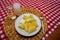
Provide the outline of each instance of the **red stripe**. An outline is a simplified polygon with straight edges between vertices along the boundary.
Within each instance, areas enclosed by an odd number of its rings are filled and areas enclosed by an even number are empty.
[[[2,0],[2,3],[5,5],[3,6],[8,6],[5,0]]]
[[[52,2],[51,4],[44,5],[44,8],[43,6],[41,10],[43,10],[54,5],[56,3]]]
[[[9,3],[8,4],[12,5],[13,4],[12,0],[8,0]]]
[[[55,5],[54,5],[48,8],[43,10],[43,12],[48,13],[52,12],[57,8],[58,8],[57,4]]]
[[[50,5],[54,3],[54,1],[50,2],[48,2],[43,4],[42,2],[40,5],[40,9]]]

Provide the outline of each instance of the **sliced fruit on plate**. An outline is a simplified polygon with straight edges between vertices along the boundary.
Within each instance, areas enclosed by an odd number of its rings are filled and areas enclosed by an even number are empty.
[[[31,33],[35,31],[37,26],[37,22],[36,21],[32,15],[26,16],[24,14],[23,18],[24,19],[20,21],[19,27],[25,31],[29,33]]]

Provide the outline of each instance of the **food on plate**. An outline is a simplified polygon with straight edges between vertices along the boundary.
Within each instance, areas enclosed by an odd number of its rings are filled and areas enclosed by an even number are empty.
[[[35,18],[31,15],[28,16],[24,15],[20,22],[19,27],[21,29],[27,32],[27,33],[31,33],[35,31],[38,26]]]

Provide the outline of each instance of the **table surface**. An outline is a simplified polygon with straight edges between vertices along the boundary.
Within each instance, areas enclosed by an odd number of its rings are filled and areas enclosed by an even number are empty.
[[[60,40],[60,25],[58,25],[57,29],[47,38],[45,39],[48,40]]]

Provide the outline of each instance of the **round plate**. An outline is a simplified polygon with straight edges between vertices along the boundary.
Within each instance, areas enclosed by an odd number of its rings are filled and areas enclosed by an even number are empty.
[[[40,18],[35,15],[30,13],[25,13],[21,15],[16,19],[15,24],[15,28],[18,33],[24,36],[32,36],[36,34],[40,31],[41,27],[41,20],[39,19]],[[33,17],[36,21],[38,25],[38,26],[34,32],[30,33],[29,33],[24,30],[20,28],[19,27],[20,22],[22,22],[23,22],[24,18],[23,20],[23,16],[29,16],[30,15],[34,16]],[[23,21],[21,21],[21,20],[22,20]]]

